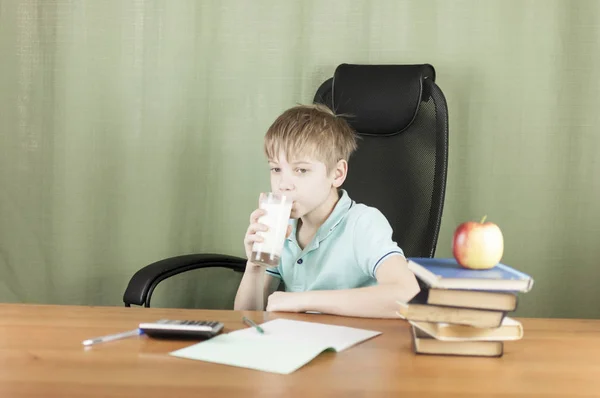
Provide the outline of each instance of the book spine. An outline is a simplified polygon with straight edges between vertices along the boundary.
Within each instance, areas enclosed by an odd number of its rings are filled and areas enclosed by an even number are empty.
[[[422,289],[420,293],[413,299],[418,299],[423,300],[420,302],[430,305],[453,308],[473,309],[487,311],[495,311],[514,312],[517,308],[519,302],[519,298],[517,292],[500,292],[503,294],[511,295],[515,297],[515,303],[513,307],[509,308],[499,309],[501,308],[493,308],[478,306],[476,302],[471,305],[467,306],[463,305],[457,305],[447,304],[439,302],[430,302],[429,297],[429,291],[435,288],[428,288],[426,289]],[[499,292],[491,291],[490,292],[497,293]]]
[[[436,353],[429,353],[417,351],[416,354],[419,355],[439,356],[458,357],[456,356],[469,357],[474,357],[497,358],[502,357],[504,352],[504,344],[501,342],[498,343],[501,345],[501,349],[498,355],[482,355],[462,354],[458,354]]]

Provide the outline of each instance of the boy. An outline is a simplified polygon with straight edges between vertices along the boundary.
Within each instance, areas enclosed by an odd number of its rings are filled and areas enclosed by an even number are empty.
[[[266,133],[264,147],[271,170],[271,190],[291,197],[293,201],[291,220],[279,267],[265,268],[248,261],[233,307],[237,310],[263,310],[264,300],[268,298],[266,311],[306,312],[311,311],[348,316],[387,318],[396,317],[397,301],[407,302],[420,291],[415,277],[409,269],[402,251],[391,238],[392,229],[384,215],[376,209],[352,201],[345,190],[339,189],[348,174],[348,158],[356,148],[356,135],[345,120],[321,105],[295,106],[280,115]],[[263,239],[256,233],[267,228],[257,221],[265,212],[259,208],[252,213],[244,241],[247,258],[251,258],[252,244]],[[275,291],[281,281],[285,284],[286,292]]]

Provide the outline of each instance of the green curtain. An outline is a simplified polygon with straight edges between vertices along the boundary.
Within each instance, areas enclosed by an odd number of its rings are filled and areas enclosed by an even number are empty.
[[[170,256],[203,251],[243,256],[242,239],[259,192],[268,189],[268,170],[262,152],[262,136],[271,122],[285,107],[310,102],[316,89],[340,63],[431,63],[436,67],[439,85],[447,96],[450,118],[450,153],[448,186],[437,256],[451,256],[452,231],[460,222],[479,219],[485,214],[502,228],[505,238],[504,262],[534,275],[534,290],[520,297],[518,316],[600,317],[600,231],[599,82],[600,1],[441,0],[437,1],[286,1],[0,0],[0,302],[119,305],[129,277],[141,266]],[[154,303],[158,306],[230,307],[239,277],[230,271],[213,270],[181,275],[159,286]]]

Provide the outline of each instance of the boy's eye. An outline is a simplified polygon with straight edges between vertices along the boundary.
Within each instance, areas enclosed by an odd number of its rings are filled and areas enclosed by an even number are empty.
[[[298,170],[297,168],[297,172],[299,172],[301,174],[305,174],[308,170],[303,168],[299,168]]]
[[[280,168],[274,167],[273,166],[270,170],[273,172],[277,172],[276,173],[280,172]]]

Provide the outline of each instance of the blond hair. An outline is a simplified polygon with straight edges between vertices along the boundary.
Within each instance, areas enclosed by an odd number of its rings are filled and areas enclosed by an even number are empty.
[[[313,105],[298,105],[287,110],[280,115],[269,128],[265,136],[264,143],[265,154],[270,161],[276,159],[282,150],[288,161],[298,160],[298,156],[311,156],[316,160],[323,162],[329,172],[334,168],[338,161],[343,160],[348,161],[350,156],[357,148],[356,135],[345,119],[331,111],[328,107],[318,104]]]

